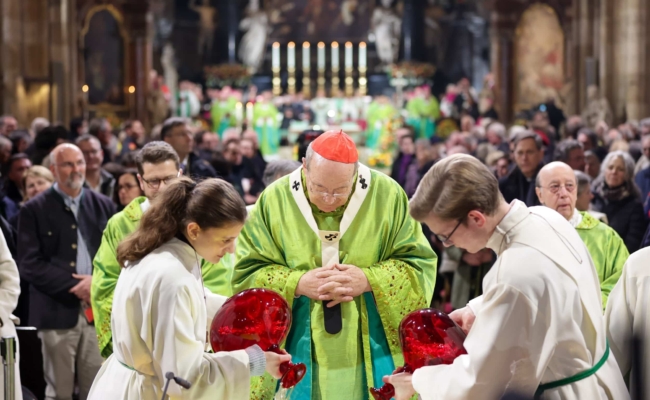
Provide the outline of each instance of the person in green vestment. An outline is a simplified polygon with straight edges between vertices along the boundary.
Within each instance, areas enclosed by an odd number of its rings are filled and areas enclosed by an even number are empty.
[[[240,236],[232,280],[234,293],[249,288],[269,288],[282,294],[292,308],[293,323],[284,346],[296,362],[306,362],[308,372],[290,396],[295,399],[360,400],[369,398],[369,387],[382,385],[381,378],[403,364],[397,328],[406,313],[429,306],[435,282],[437,258],[422,232],[420,225],[409,216],[407,196],[398,184],[387,176],[358,163],[358,152],[352,139],[344,133],[331,131],[322,134],[309,145],[301,168],[271,184],[258,199]],[[275,382],[268,376],[252,382],[251,399],[265,400],[273,398],[276,388]]]
[[[278,153],[280,141],[279,129],[280,125],[278,117],[279,111],[272,102],[272,94],[269,90],[262,93],[262,99],[256,102],[253,109],[253,119],[252,123],[258,136],[261,151],[264,156],[274,155]]]
[[[608,297],[623,272],[623,267],[629,256],[627,248],[622,239],[612,228],[596,219],[587,212],[580,212],[576,208],[578,185],[574,171],[567,164],[560,162],[551,162],[541,169],[536,178],[536,192],[541,204],[554,209],[568,220],[576,230],[584,242],[595,264],[601,287],[603,310],[606,306]]]
[[[370,104],[367,115],[366,147],[374,151],[378,149],[381,142],[382,137],[388,134],[389,126],[388,122],[397,116],[398,112],[390,102],[390,99],[386,96],[379,96]]]
[[[116,249],[121,240],[136,230],[142,216],[149,206],[150,202],[168,183],[172,179],[180,176],[179,157],[170,145],[165,142],[153,141],[144,146],[137,157],[138,181],[146,196],[138,197],[128,204],[124,210],[114,215],[108,222],[103,235],[102,241],[93,261],[94,269],[91,286],[91,302],[100,351],[103,358],[108,358],[112,353],[111,315],[114,291],[121,269],[116,257]],[[218,264],[203,263],[202,270],[204,285],[214,293],[228,296],[232,295],[230,287],[230,276],[233,260],[232,256],[228,255]]]
[[[237,99],[232,94],[232,89],[226,85],[218,94],[218,97],[212,99],[211,112],[212,126],[212,130],[217,133],[222,140],[223,138],[223,134],[226,129],[230,127],[234,127],[237,125],[236,112]]]
[[[405,108],[408,113],[407,123],[416,129],[417,138],[431,139],[435,131],[435,122],[440,116],[439,104],[436,98],[431,96],[431,90],[427,85],[416,88],[414,92],[414,97],[408,101]]]

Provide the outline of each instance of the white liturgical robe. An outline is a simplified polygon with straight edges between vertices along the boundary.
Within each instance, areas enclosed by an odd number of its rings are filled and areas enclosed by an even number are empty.
[[[510,390],[532,397],[539,385],[570,377],[593,367],[604,355],[606,348],[606,335],[599,283],[593,263],[585,246],[575,230],[560,214],[546,207],[527,208],[522,202],[514,200],[509,212],[498,225],[487,246],[496,252],[498,259],[483,281],[484,294],[469,304],[477,317],[464,343],[468,354],[460,356],[450,365],[429,366],[417,369],[413,375],[413,386],[424,400],[495,400]],[[542,399],[582,400],[609,399],[621,400],[630,399],[614,357],[610,356],[600,370],[586,379],[544,392]]]
[[[177,239],[173,239],[145,257],[138,263],[123,270],[118,279],[113,302],[112,327],[114,354],[107,359],[96,378],[89,396],[90,400],[110,399],[133,400],[156,400],[161,398],[165,372],[171,372],[193,384],[189,390],[182,389],[172,381],[168,391],[169,399],[249,399],[250,381],[249,358],[245,350],[212,354],[205,353],[207,329],[215,313],[225,301],[225,297],[212,294],[201,286],[199,265],[195,251],[187,244]]]
[[[644,383],[646,396],[650,393],[650,340],[650,248],[645,248],[636,252],[629,257],[625,265],[620,279],[610,294],[606,310],[607,332],[611,349],[624,376],[632,369],[632,352],[630,340],[634,334],[644,341],[643,354],[638,355],[645,364],[645,376],[639,378]],[[636,372],[632,370],[632,377]],[[632,398],[636,398],[634,391]]]

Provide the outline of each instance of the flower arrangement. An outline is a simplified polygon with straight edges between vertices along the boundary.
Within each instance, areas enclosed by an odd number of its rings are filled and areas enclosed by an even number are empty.
[[[245,66],[241,64],[226,64],[221,64],[204,67],[205,80],[207,88],[214,88],[227,86],[240,87],[246,87],[250,83],[251,75],[249,69]]]
[[[391,168],[393,161],[393,154],[396,148],[395,136],[394,134],[397,129],[402,126],[401,120],[398,116],[388,121],[379,141],[379,145],[376,152],[369,156],[368,161],[369,166],[377,168]]]
[[[434,65],[429,63],[416,62],[412,61],[404,61],[399,63],[390,65],[388,71],[390,78],[396,78],[400,77],[411,80],[425,80],[431,78],[434,74],[436,69]]]

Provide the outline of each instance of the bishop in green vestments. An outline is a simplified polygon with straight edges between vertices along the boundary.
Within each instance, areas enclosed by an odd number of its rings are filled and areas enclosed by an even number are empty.
[[[250,288],[269,288],[282,294],[292,307],[293,321],[285,346],[295,362],[306,362],[307,374],[290,395],[293,399],[360,400],[369,398],[368,387],[383,385],[381,378],[403,364],[397,328],[406,313],[429,306],[435,281],[437,259],[421,230],[421,226],[409,216],[407,197],[398,184],[385,175],[358,164],[358,153],[351,138],[343,132],[326,132],[310,145],[302,167],[272,184],[260,196],[239,238],[233,285],[234,292]],[[267,376],[252,382],[251,399],[273,399],[277,384]]]
[[[590,255],[593,260],[600,283],[603,309],[606,307],[608,296],[621,276],[625,262],[630,255],[621,237],[610,227],[591,216],[588,212],[580,212],[575,208],[577,199],[577,182],[574,172],[568,165],[561,162],[553,162],[542,168],[537,176],[536,189],[541,204],[554,209],[566,218],[571,225],[575,228],[585,244]]]

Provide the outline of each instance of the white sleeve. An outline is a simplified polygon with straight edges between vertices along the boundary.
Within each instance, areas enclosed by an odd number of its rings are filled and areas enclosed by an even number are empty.
[[[474,315],[478,315],[481,309],[483,301],[483,295],[481,295],[469,301],[467,305],[474,314]]]
[[[0,316],[5,324],[8,322],[11,314],[16,307],[20,293],[20,280],[18,270],[15,262],[12,257],[5,239],[0,231]]]
[[[625,376],[631,370],[631,359],[630,361],[631,350],[629,340],[632,336],[633,332],[634,314],[635,304],[631,304],[630,300],[636,300],[636,288],[635,281],[628,277],[629,263],[629,259],[623,270],[622,274],[614,288],[609,295],[605,313],[606,322],[607,336],[611,350],[617,362],[623,376]]]
[[[207,287],[204,287],[204,292],[206,296],[207,325],[207,329],[209,330],[215,315],[223,305],[228,299],[228,297],[217,294],[212,293]]]
[[[247,398],[250,387],[249,357],[245,350],[210,354],[204,352],[204,341],[197,339],[195,312],[202,309],[198,302],[203,302],[190,286],[181,286],[176,293],[165,296],[161,292],[160,309],[172,311],[158,316],[154,333],[154,358],[159,360],[160,371],[156,371],[159,381],[164,383],[164,373],[171,371],[193,384],[190,390],[183,390],[177,385],[170,385],[168,394],[172,397],[187,399],[200,399],[217,398],[230,399]]]
[[[537,313],[537,309],[528,298],[512,286],[502,284],[498,284],[483,295],[480,308],[473,326],[464,344],[468,354],[460,356],[450,365],[429,366],[418,369],[413,375],[413,386],[423,400],[499,399],[508,387],[516,387],[524,395],[533,395],[541,379],[535,376],[535,370],[541,358],[539,354],[531,354],[530,349],[541,349],[544,335],[533,335],[534,330],[546,331],[544,327],[534,325]]]

